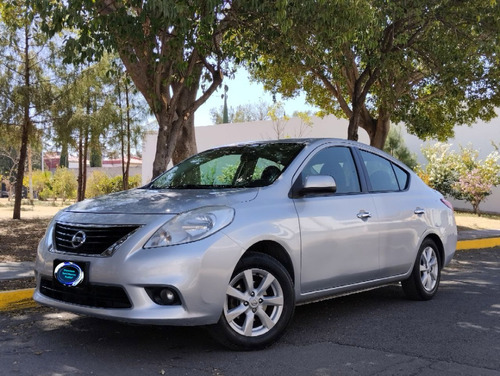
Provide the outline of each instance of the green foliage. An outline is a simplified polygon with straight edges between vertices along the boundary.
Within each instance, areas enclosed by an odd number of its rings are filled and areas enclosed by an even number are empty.
[[[415,153],[411,153],[405,144],[404,140],[399,129],[391,128],[388,135],[384,148],[384,151],[390,154],[404,163],[409,167],[414,170],[416,169],[417,165],[417,159]]]
[[[92,173],[87,182],[86,198],[87,197],[91,198],[115,192],[123,191],[123,180],[122,176],[111,177],[101,170],[96,170],[92,172]],[[141,182],[141,178],[140,175],[136,175],[129,178],[129,189],[135,188],[139,186]]]
[[[495,151],[491,153],[483,160],[478,160],[478,152],[471,147],[461,148],[460,152],[451,151],[451,145],[447,144],[437,143],[436,144],[422,148],[422,152],[428,162],[425,168],[419,171],[419,175],[432,187],[441,192],[457,199],[465,200],[471,203],[476,214],[480,214],[479,209],[479,205],[491,192],[492,187],[500,185],[500,166],[498,162],[500,158],[499,152]]]
[[[33,187],[34,191],[38,192],[38,198],[43,201],[50,199],[56,199],[60,198],[64,201],[68,199],[72,200],[76,198],[77,181],[74,172],[64,167],[58,167],[53,175],[48,171],[43,172],[38,170],[33,172]]]
[[[410,2],[369,0],[359,1],[338,0],[313,2],[266,1],[255,5],[249,1],[247,6],[254,9],[254,16],[245,18],[235,39],[246,47],[242,58],[247,60],[254,77],[263,83],[267,89],[292,97],[300,90],[306,91],[308,101],[328,113],[347,118],[355,129],[348,137],[356,137],[358,125],[368,132],[372,145],[383,147],[389,122],[404,122],[409,132],[423,139],[433,137],[443,140],[453,135],[453,126],[459,124],[472,124],[476,119],[490,120],[494,115],[494,110],[500,103],[500,67],[498,63],[498,31],[500,27],[500,3],[477,0],[454,2],[414,0]]]
[[[289,137],[289,135],[285,133],[285,129],[288,122],[290,118],[285,112],[283,104],[284,103],[278,102],[273,104],[270,108],[268,113],[272,123],[276,138],[279,139]]]
[[[50,188],[52,183],[52,175],[50,171],[35,170],[32,174],[32,181],[33,189],[35,196],[41,192],[48,187]],[[23,180],[23,184],[25,187],[29,187],[29,177],[25,176]]]
[[[189,1],[170,1],[156,0],[141,2],[77,0],[68,1],[34,0],[43,21],[42,29],[49,35],[54,36],[68,28],[73,32],[64,32],[64,46],[65,62],[78,63],[98,61],[107,53],[118,53],[131,79],[144,97],[159,126],[159,136],[166,148],[158,148],[153,169],[154,177],[164,170],[174,154],[182,160],[190,150],[195,149],[193,138],[182,142],[191,143],[188,147],[176,149],[177,142],[181,137],[180,129],[193,126],[192,115],[202,105],[221,83],[225,73],[230,71],[227,50],[221,48],[232,8],[227,0]],[[202,95],[197,96],[197,90],[201,86]]]
[[[55,198],[62,198],[63,202],[67,199],[75,199],[76,197],[77,182],[75,174],[70,170],[66,168],[62,167],[58,167],[55,172],[53,177],[52,186],[52,190],[54,194]]]
[[[434,143],[436,144],[426,146],[421,149],[423,155],[427,161],[427,165],[418,173],[428,185],[446,195],[454,196],[454,191],[453,186],[459,177],[458,170],[459,160],[454,152],[450,151],[452,145],[441,143]]]
[[[250,103],[243,105],[238,105],[235,110],[232,106],[228,108],[228,123],[240,123],[257,121],[268,120],[270,119],[269,114],[271,107],[272,106],[262,100],[255,103]],[[223,106],[218,109],[213,107],[210,111],[211,120],[215,124],[223,124],[223,112],[224,108]]]

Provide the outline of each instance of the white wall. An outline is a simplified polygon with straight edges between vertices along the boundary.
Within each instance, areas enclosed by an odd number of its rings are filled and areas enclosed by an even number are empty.
[[[247,141],[255,141],[276,139],[280,133],[280,138],[319,138],[323,137],[342,138],[346,139],[347,135],[348,120],[342,119],[338,119],[333,116],[329,116],[324,118],[313,117],[314,125],[310,127],[306,126],[297,118],[293,118],[288,121],[282,130],[278,131],[273,125],[272,121],[264,121],[245,123],[235,123],[196,127],[196,133],[197,147],[199,152],[218,146]],[[152,176],[152,169],[156,148],[157,132],[149,132],[145,135],[143,147],[143,161],[142,180],[144,184],[150,181]],[[359,130],[359,142],[369,143],[369,138],[364,130]]]
[[[348,121],[344,119],[338,119],[331,115],[324,118],[313,117],[314,126],[310,127],[303,126],[299,118],[290,119],[282,131],[278,131],[271,121],[225,124],[197,127],[196,134],[198,152],[217,146],[246,141],[276,139],[279,132],[281,138],[294,138],[323,137],[346,138]],[[461,126],[455,128],[455,137],[447,141],[457,150],[461,146],[466,146],[470,144],[479,151],[479,158],[483,159],[493,150],[492,141],[500,146],[500,116],[488,123],[480,122],[471,127]],[[143,151],[142,178],[143,184],[150,182],[152,175],[152,167],[156,149],[156,132],[148,132],[144,138]],[[437,142],[433,140],[425,142],[406,132],[404,127],[401,127],[402,134],[408,148],[417,155],[418,162],[424,164],[425,160],[420,151],[423,144]],[[492,193],[480,207],[480,211],[500,213],[500,187],[495,187]],[[456,208],[469,210],[473,209],[470,204],[462,201],[450,200]],[[359,142],[369,143],[369,138],[365,131],[360,129]]]
[[[483,159],[495,149],[492,144],[492,142],[500,147],[500,117],[496,117],[491,121],[487,123],[479,121],[472,126],[458,126],[454,128],[455,136],[447,141],[448,144],[452,144],[452,149],[459,150],[461,145],[464,147],[471,146],[479,152],[479,159]],[[426,161],[421,152],[422,145],[434,144],[437,140],[421,141],[418,137],[408,134],[403,126],[401,127],[402,135],[405,140],[407,146],[412,152],[416,153],[419,163],[424,164]],[[484,212],[500,213],[500,186],[493,188],[492,193],[482,204],[481,202],[479,209]],[[456,209],[472,210],[472,205],[464,201],[451,199],[450,200]]]

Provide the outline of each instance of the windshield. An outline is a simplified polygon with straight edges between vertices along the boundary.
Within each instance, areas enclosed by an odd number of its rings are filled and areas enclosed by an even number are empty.
[[[153,189],[163,189],[168,188],[172,189],[211,188],[235,188],[260,187],[272,184],[286,168],[305,145],[301,143],[263,143],[257,144],[225,147],[206,151],[189,158],[161,175],[146,188]]]

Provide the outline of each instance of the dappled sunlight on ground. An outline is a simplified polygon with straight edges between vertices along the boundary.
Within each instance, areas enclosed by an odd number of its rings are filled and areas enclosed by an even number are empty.
[[[35,200],[35,205],[29,205],[23,204],[21,207],[21,219],[26,218],[45,218],[52,217],[60,210],[70,205],[71,202],[62,203],[61,201],[55,202],[42,202]],[[13,215],[13,210],[14,200],[8,201],[7,198],[0,198],[0,220],[5,219],[11,219]]]
[[[495,217],[477,216],[472,214],[466,213],[455,213],[455,217],[456,223],[459,228],[463,228],[468,229],[500,230],[500,219]]]

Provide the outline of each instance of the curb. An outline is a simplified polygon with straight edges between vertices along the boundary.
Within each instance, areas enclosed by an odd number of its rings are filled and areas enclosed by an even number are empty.
[[[28,289],[5,291],[0,291],[0,312],[4,312],[23,309],[32,308],[38,306],[32,298],[35,289],[33,288]],[[462,250],[468,250],[490,248],[500,246],[500,237],[495,237],[493,238],[488,238],[468,240],[462,240],[457,242],[457,251]]]
[[[495,247],[500,246],[500,237],[496,237],[492,238],[473,239],[469,240],[462,240],[457,242],[457,250],[469,250],[474,249],[491,248]]]
[[[4,291],[0,292],[0,312],[4,312],[9,311],[30,308],[34,307],[37,305],[32,298],[34,291],[34,287],[29,289],[16,290],[8,291]]]

